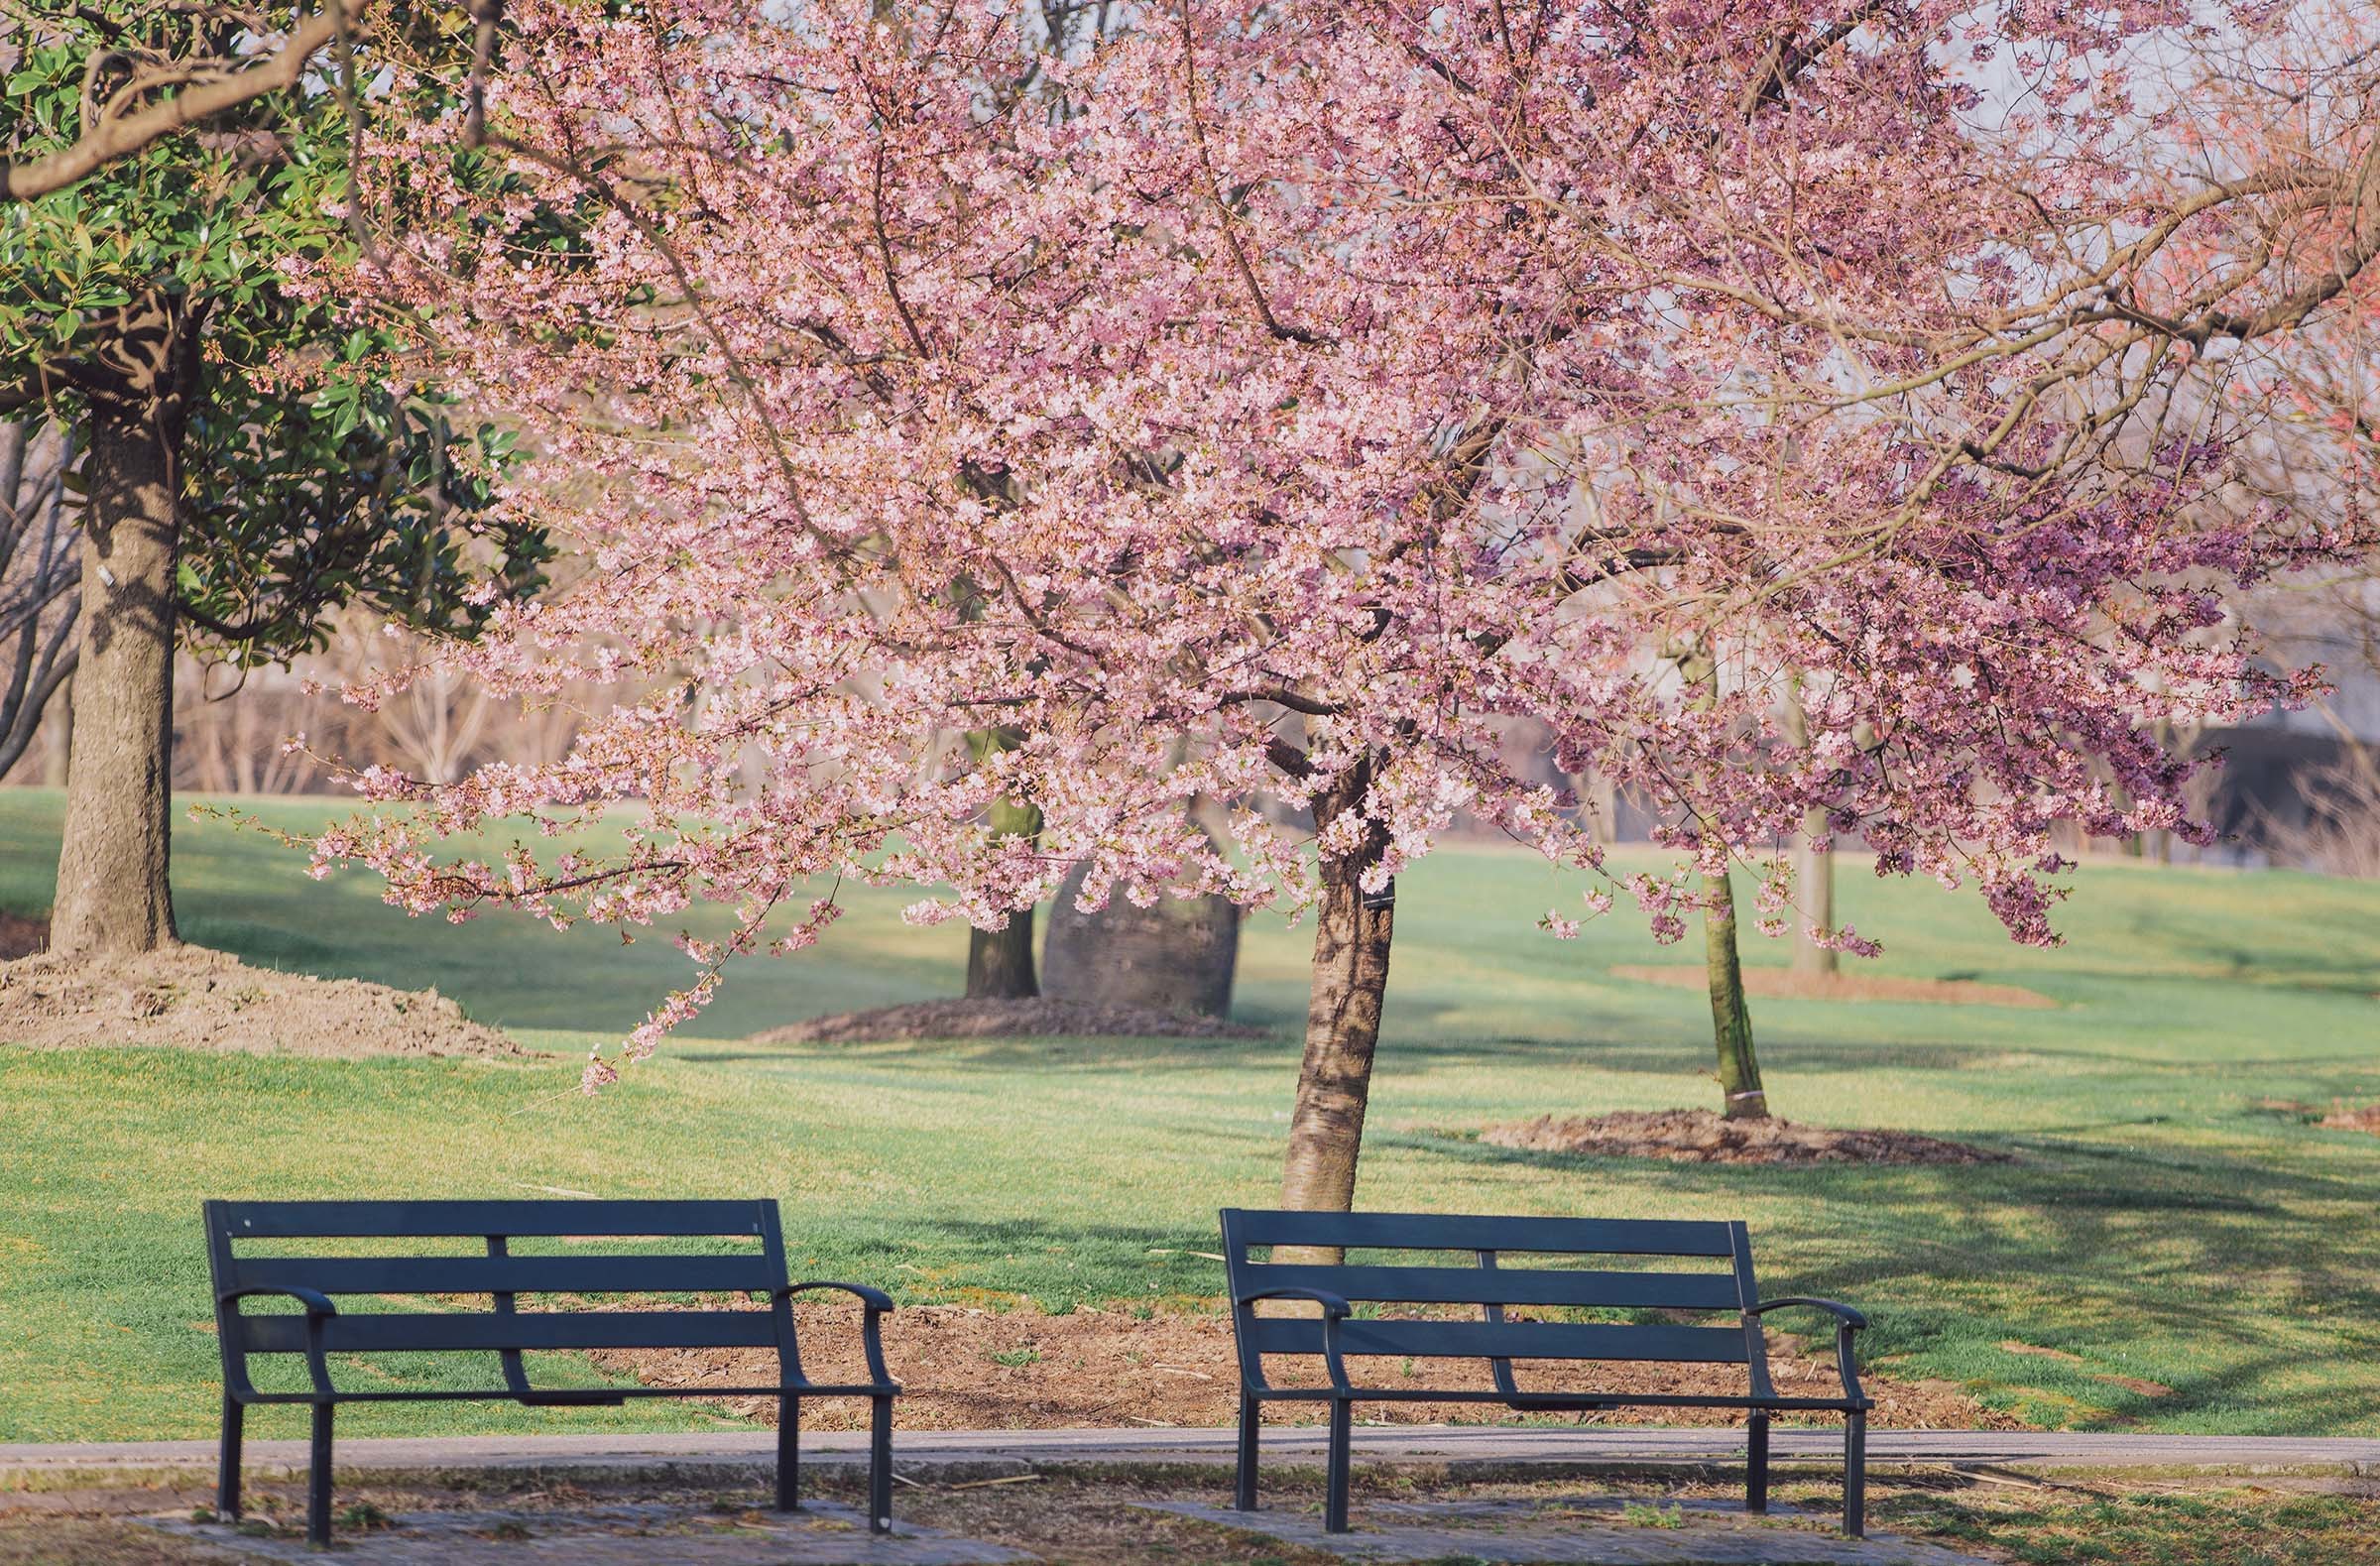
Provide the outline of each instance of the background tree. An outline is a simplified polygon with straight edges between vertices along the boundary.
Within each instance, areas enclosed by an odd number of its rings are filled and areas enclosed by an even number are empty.
[[[1584,874],[1590,912],[1630,896],[1665,940],[1718,901],[1703,876],[1787,839],[1816,807],[1862,832],[1886,870],[1974,887],[2019,940],[2054,940],[2052,823],[2202,833],[2152,723],[2176,707],[2229,718],[2310,688],[2258,665],[2249,639],[2209,640],[2225,584],[2351,551],[2363,541],[2282,513],[2214,508],[2244,430],[2226,418],[2171,428],[2176,388],[2320,314],[2380,248],[2380,184],[2369,135],[2231,178],[2142,161],[2121,60],[2161,19],[2137,7],[1738,4],[1721,12],[1583,6],[1196,5],[1159,11],[1051,71],[1084,113],[985,102],[983,61],[1009,54],[1006,18],[952,12],[934,30],[880,27],[873,5],[807,7],[798,27],[681,0],[631,31],[571,8],[523,9],[485,106],[485,144],[514,178],[591,208],[586,260],[510,245],[393,247],[385,297],[471,320],[453,367],[536,427],[555,461],[665,490],[665,505],[570,514],[605,570],[451,658],[503,692],[607,669],[678,691],[589,724],[565,767],[490,767],[449,786],[366,778],[390,808],[324,835],[319,856],[370,863],[407,906],[657,922],[702,897],[736,904],[739,927],[629,1043],[636,1056],[703,1002],[728,956],[808,946],[833,918],[832,878],[934,888],[911,915],[998,924],[1083,862],[1088,897],[1223,895],[1313,918],[1312,995],[1282,1196],[1297,1207],[1350,1202],[1392,943],[1395,875],[1463,809]],[[1671,873],[1616,877],[1553,792],[1502,760],[1510,721],[1543,722],[1562,772],[1606,777],[1678,820]],[[400,126],[374,148],[375,209],[458,211],[496,235],[519,214]],[[561,836],[632,800],[643,819],[626,852],[455,859],[436,843],[510,818]],[[1987,131],[1954,36],[1995,48],[2023,87]],[[1653,649],[1703,643],[1724,674],[1699,690],[1657,677]],[[1782,684],[1804,674],[1807,747],[1780,743]],[[1039,809],[1039,847],[987,821],[1003,798]],[[1778,934],[1786,874],[1771,860],[1754,910]],[[1230,813],[1223,850],[1186,821],[1201,796]],[[1014,503],[991,507],[963,474],[1012,475]],[[950,738],[997,724],[1017,742],[969,752]],[[725,759],[763,757],[763,787]]]
[[[540,533],[490,506],[489,478],[510,452],[510,435],[489,425],[458,430],[449,399],[405,380],[392,361],[414,339],[395,317],[353,318],[286,291],[277,270],[349,255],[358,241],[346,218],[352,67],[381,58],[356,38],[337,76],[301,77],[214,116],[204,133],[160,140],[97,165],[80,182],[6,209],[0,236],[0,408],[41,409],[82,431],[81,627],[65,824],[51,938],[57,952],[140,951],[176,939],[168,872],[174,655],[179,638],[241,664],[282,659],[312,644],[328,609],[361,602],[412,625],[467,632],[487,615],[479,583],[508,594],[533,586],[546,550]],[[38,165],[115,117],[161,61],[235,58],[238,39],[256,34],[261,12],[115,0],[33,29],[11,75],[13,161]],[[429,16],[412,42],[434,51],[466,36]]]
[[[20,420],[0,422],[0,776],[4,776],[24,757],[49,702],[71,676],[77,650],[79,552],[69,506],[69,477],[75,457],[67,431],[54,424]]]

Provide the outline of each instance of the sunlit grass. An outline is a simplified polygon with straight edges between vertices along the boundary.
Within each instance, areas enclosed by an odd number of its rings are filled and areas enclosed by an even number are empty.
[[[1400,878],[1399,935],[1360,1199],[1368,1206],[1747,1218],[1771,1287],[1850,1298],[1877,1317],[1869,1348],[1900,1376],[1946,1377],[2042,1423],[2224,1431],[2380,1433],[2380,1235],[2370,1219],[2380,1140],[2315,1126],[2282,1104],[2380,1099],[2380,888],[2298,877],[2099,865],[2082,872],[2061,951],[2014,948],[1971,902],[1844,868],[1845,916],[1890,943],[1881,971],[2021,985],[2058,1002],[2052,1010],[1755,1002],[1773,1105],[1795,1119],[1921,1129],[2016,1151],[2012,1165],[1788,1171],[1542,1157],[1478,1144],[1480,1126],[1520,1116],[1713,1103],[1707,1018],[1695,994],[1613,978],[1614,966],[1679,960],[1618,916],[1564,944],[1533,929],[1546,905],[1576,905],[1579,889],[1517,852],[1450,850]],[[0,1440],[201,1435],[216,1398],[196,1202],[206,1196],[775,1195],[805,1270],[877,1281],[913,1300],[984,1288],[1027,1294],[1048,1308],[1113,1299],[1199,1301],[1218,1293],[1213,1210],[1273,1195],[1303,1011],[1304,934],[1257,918],[1246,942],[1238,1015],[1276,1030],[1267,1041],[1014,1040],[763,1049],[737,1040],[791,1018],[958,991],[965,932],[900,925],[897,896],[862,893],[819,952],[749,967],[660,1058],[595,1100],[575,1095],[576,1053],[622,1032],[689,966],[666,942],[491,917],[456,929],[382,907],[365,878],[309,883],[292,851],[213,821],[178,831],[174,862],[185,935],[272,965],[439,990],[559,1056],[525,1063],[333,1061],[139,1050],[0,1054]],[[497,1406],[375,1409],[375,1432],[685,1425],[715,1417],[695,1407],[534,1415]],[[0,792],[0,906],[37,911],[55,859],[56,796]],[[295,826],[325,807],[300,801],[268,812]]]

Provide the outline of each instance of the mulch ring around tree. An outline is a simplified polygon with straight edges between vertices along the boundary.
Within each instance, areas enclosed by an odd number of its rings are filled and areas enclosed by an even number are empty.
[[[797,1044],[1026,1036],[1243,1038],[1269,1037],[1268,1031],[1218,1019],[1130,1006],[1095,1006],[1043,997],[1019,1000],[947,999],[899,1005],[810,1019],[754,1034],[751,1043]]]
[[[1229,1426],[1237,1416],[1238,1371],[1231,1320],[1219,1309],[1083,1308],[1052,1316],[1021,1302],[1007,1311],[960,1304],[906,1304],[882,1320],[887,1361],[906,1389],[896,1415],[901,1429],[1186,1428]],[[1523,1385],[1536,1389],[1739,1394],[1745,1389],[1741,1366],[1610,1363],[1528,1366],[1518,1371]],[[1889,1367],[1862,1373],[1879,1427],[1924,1429],[2026,1428],[1953,1381],[1895,1379]],[[589,1355],[599,1366],[655,1386],[767,1385],[776,1378],[774,1350],[596,1350]],[[822,1382],[865,1379],[857,1306],[840,1299],[799,1306],[800,1355],[807,1374]],[[1840,1395],[1831,1331],[1806,1336],[1773,1328],[1768,1332],[1771,1377],[1786,1394]],[[1367,1361],[1356,1379],[1373,1384],[1487,1390],[1493,1386],[1487,1362],[1476,1360]],[[1366,1422],[1400,1424],[1478,1423],[1512,1417],[1493,1405],[1379,1402],[1358,1409]],[[1735,1410],[1661,1407],[1577,1415],[1583,1424],[1741,1424]],[[868,1415],[865,1401],[821,1399],[805,1405],[804,1424],[818,1429],[860,1429]],[[1321,1385],[1319,1366],[1284,1360],[1266,1367],[1277,1385]],[[1283,1404],[1267,1413],[1267,1423],[1315,1423],[1325,1416],[1321,1405]],[[721,1398],[732,1412],[772,1422],[774,1398]],[[1417,1315],[1475,1316],[1475,1311],[1424,1308]]]
[[[69,958],[46,951],[47,923],[20,918],[0,928],[3,936],[28,926],[39,935],[32,954],[0,963],[0,1038],[19,1045],[56,1048],[127,1044],[330,1057],[397,1055],[533,1058],[500,1029],[468,1019],[457,1002],[434,991],[409,992],[361,980],[321,978],[248,966],[229,953],[184,944],[147,953]]]
[[[1745,992],[1754,998],[1995,1006],[2024,1009],[2055,1009],[2060,1003],[2037,992],[2017,986],[1963,979],[1909,977],[1848,971],[1832,974],[1805,974],[1784,968],[1745,966],[1741,971]],[[1708,972],[1703,964],[1658,966],[1618,964],[1609,970],[1614,978],[1701,991],[1709,985]]]
[[[1557,1153],[1642,1157],[1683,1162],[1766,1164],[1969,1164],[2013,1161],[2011,1154],[1912,1133],[1880,1129],[1816,1127],[1778,1118],[1728,1121],[1711,1110],[1622,1111],[1592,1117],[1565,1118],[1550,1116],[1488,1127],[1479,1135],[1482,1142],[1506,1148]]]

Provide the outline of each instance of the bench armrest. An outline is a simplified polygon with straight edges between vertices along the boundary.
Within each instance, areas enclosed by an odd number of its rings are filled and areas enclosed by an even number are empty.
[[[770,1292],[771,1306],[789,1306],[794,1296],[814,1290],[836,1290],[855,1296],[864,1304],[863,1348],[873,1382],[881,1387],[894,1385],[885,1360],[881,1338],[881,1316],[897,1308],[892,1298],[883,1291],[866,1285],[828,1280],[811,1280],[783,1285]],[[781,1317],[787,1335],[790,1342],[790,1324]]]
[[[1755,1317],[1775,1308],[1798,1306],[1818,1308],[1834,1314],[1844,1326],[1852,1331],[1861,1330],[1868,1325],[1867,1318],[1858,1310],[1835,1301],[1814,1297],[1793,1296],[1761,1301],[1742,1313]]]
[[[1323,1311],[1323,1351],[1327,1371],[1335,1390],[1344,1395],[1353,1389],[1344,1365],[1339,1338],[1339,1323],[1352,1314],[1352,1308],[1344,1298],[1326,1290],[1290,1285],[1249,1291],[1235,1297],[1235,1307],[1245,1307],[1263,1300],[1302,1300],[1319,1304]]]
[[[259,1296],[292,1298],[303,1304],[306,1315],[306,1360],[309,1377],[316,1398],[327,1400],[335,1394],[328,1374],[323,1344],[322,1322],[339,1314],[336,1307],[327,1295],[305,1287],[264,1285],[220,1292],[216,1299],[218,1312],[238,1316],[237,1304],[242,1299]],[[226,1341],[225,1364],[230,1365],[229,1345]],[[244,1368],[239,1379],[243,1387],[247,1385]]]
[[[892,1298],[883,1291],[866,1285],[822,1280],[814,1280],[800,1283],[789,1283],[772,1291],[772,1301],[807,1291],[822,1289],[838,1290],[854,1295],[863,1301],[871,1313],[892,1312],[897,1308]]]
[[[1846,1397],[1864,1404],[1866,1400],[1857,1377],[1853,1336],[1868,1325],[1867,1318],[1858,1310],[1835,1301],[1815,1297],[1791,1296],[1758,1302],[1741,1313],[1747,1318],[1757,1318],[1773,1308],[1806,1307],[1824,1310],[1837,1317],[1837,1346],[1839,1373]]]
[[[295,1286],[258,1286],[223,1292],[217,1296],[217,1305],[230,1305],[241,1299],[256,1296],[272,1296],[296,1299],[304,1305],[309,1315],[334,1316],[338,1314],[335,1304],[325,1295],[315,1290]]]

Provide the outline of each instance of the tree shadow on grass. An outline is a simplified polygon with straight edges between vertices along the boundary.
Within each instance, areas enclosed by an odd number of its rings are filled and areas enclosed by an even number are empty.
[[[893,1040],[846,1044],[717,1044],[689,1038],[670,1045],[673,1057],[700,1064],[801,1065],[832,1060],[880,1069],[926,1068],[941,1072],[1000,1072],[1056,1067],[1143,1072],[1284,1069],[1295,1065],[1301,1045],[1295,1035],[1284,1032],[1261,1038],[1142,1038],[1059,1036]],[[1920,1038],[1875,1042],[1779,1041],[1768,1049],[1781,1076],[1863,1076],[1882,1071],[1993,1072],[2024,1061],[2074,1069],[2071,1074],[2126,1075],[2184,1080],[2230,1068],[2198,1061],[2163,1059],[2052,1044],[1985,1043]],[[1448,1067],[1533,1067],[1666,1077],[1694,1077],[1708,1072],[1709,1040],[1622,1039],[1586,1035],[1554,1040],[1507,1034],[1434,1039],[1389,1038],[1379,1046],[1379,1072],[1414,1073]],[[2380,1081],[2369,1053],[2289,1058],[2284,1064],[2292,1075],[2348,1074]]]
[[[1380,1138],[1373,1145],[1577,1180],[1603,1215],[1649,1218],[1738,1198],[1768,1268],[1763,1291],[1845,1298],[1870,1311],[1869,1355],[1908,1357],[1916,1370],[1996,1387],[2038,1416],[2082,1428],[2119,1428],[2139,1422],[2289,1434],[2371,1433],[2380,1428],[2380,1229],[2349,1215],[2368,1211],[2368,1180],[2194,1146],[2154,1157],[2111,1146],[2066,1145],[2024,1164],[1931,1167],[1706,1165],[1528,1153],[1448,1139]]]

